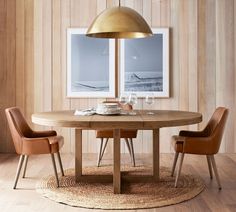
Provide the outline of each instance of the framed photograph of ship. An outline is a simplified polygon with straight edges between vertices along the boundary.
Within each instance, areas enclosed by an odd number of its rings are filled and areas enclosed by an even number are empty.
[[[152,29],[154,36],[146,38],[134,39],[125,39],[121,40],[120,47],[120,93],[123,93],[127,94],[132,93],[136,93],[140,97],[145,97],[148,93],[152,93],[156,97],[169,97],[169,28],[155,28],[157,29]]]
[[[85,35],[87,29],[83,28],[69,28],[67,31],[67,97],[115,97],[115,41],[111,39],[97,39],[88,37]]]

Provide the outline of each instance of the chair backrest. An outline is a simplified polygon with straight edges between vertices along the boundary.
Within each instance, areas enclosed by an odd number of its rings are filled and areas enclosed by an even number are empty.
[[[214,154],[218,152],[220,147],[220,146],[224,131],[228,115],[229,112],[227,108],[222,107],[218,107],[213,114],[206,127],[204,131],[211,137],[212,141],[211,147]]]
[[[32,135],[32,130],[27,123],[19,108],[15,107],[11,107],[13,108],[7,108],[5,111],[8,123],[12,137],[14,143],[15,149],[18,154],[21,154],[22,146],[22,137],[30,137],[31,133]]]

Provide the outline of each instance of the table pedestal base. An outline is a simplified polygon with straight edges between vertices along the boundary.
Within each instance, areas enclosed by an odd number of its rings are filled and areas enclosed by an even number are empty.
[[[75,136],[76,136],[75,141],[75,174],[76,182],[86,182],[109,183],[113,182],[114,192],[116,194],[121,194],[121,182],[136,182],[134,183],[141,182],[143,183],[148,182],[159,182],[159,162],[160,164],[159,157],[159,129],[153,129],[153,175],[151,176],[147,175],[123,176],[120,170],[120,129],[114,129],[113,132],[114,141],[113,148],[113,175],[82,175],[82,129],[76,129]]]

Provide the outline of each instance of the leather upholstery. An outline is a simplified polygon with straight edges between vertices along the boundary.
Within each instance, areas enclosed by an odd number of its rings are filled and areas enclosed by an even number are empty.
[[[19,154],[23,155],[42,154],[54,153],[59,152],[60,148],[64,145],[64,140],[62,136],[57,136],[57,135],[56,131],[50,130],[52,131],[33,131],[27,123],[19,109],[20,108],[14,107],[5,110],[7,119],[16,151]]]
[[[172,145],[173,145],[176,152],[185,153],[195,154],[208,155],[212,155],[216,154],[219,150],[226,123],[226,122],[228,115],[228,109],[227,109],[223,107],[218,107],[215,111],[207,125],[202,131],[180,131],[179,135],[177,136],[173,136],[172,139]]]
[[[97,130],[96,133],[96,138],[113,138],[113,130]],[[121,130],[120,137],[123,138],[136,138],[137,136],[137,130]],[[128,111],[132,110],[132,105],[126,104],[127,105],[122,105],[117,101],[104,101],[104,103],[118,103],[120,107],[124,110]]]

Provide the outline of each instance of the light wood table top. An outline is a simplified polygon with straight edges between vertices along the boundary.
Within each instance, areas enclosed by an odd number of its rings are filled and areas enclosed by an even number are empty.
[[[153,115],[149,115],[146,113],[150,110],[137,110],[137,115],[120,115],[104,116],[100,115],[84,116],[75,116],[73,111],[63,110],[65,111],[56,111],[37,113],[32,115],[32,122],[38,124],[48,126],[67,127],[71,128],[90,129],[146,129],[155,129],[165,127],[178,126],[194,124],[198,123],[202,121],[202,116],[200,113],[184,111],[162,110],[151,110],[155,114]]]

